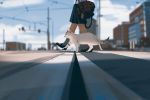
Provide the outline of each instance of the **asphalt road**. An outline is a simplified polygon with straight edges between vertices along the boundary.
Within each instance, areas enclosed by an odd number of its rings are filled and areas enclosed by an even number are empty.
[[[52,56],[49,55],[49,57],[44,59],[44,61],[43,62],[43,57],[37,60],[32,60],[32,64],[31,62],[29,62],[26,64],[22,63],[24,62],[17,63],[17,65],[10,65],[6,67],[8,68],[2,68],[7,66],[1,66],[0,81],[0,100],[61,100],[62,93],[65,85],[66,84],[67,76],[70,67],[70,63],[72,60],[72,54],[68,53],[70,54],[64,54],[60,56],[58,56],[57,53]],[[55,56],[54,55],[57,55],[57,57],[53,57]],[[37,61],[39,62],[37,63],[36,61]]]
[[[143,100],[141,99],[133,99],[142,97],[148,100],[150,99],[150,76],[149,69],[150,61],[128,57],[118,55],[109,53],[95,53],[97,52],[89,53],[85,53],[77,54],[77,58],[73,53],[59,53],[19,53],[15,53],[0,55],[0,100]],[[128,89],[124,89],[120,86],[116,87],[116,85],[112,84],[113,79],[106,77],[105,73],[110,75],[118,81],[128,88],[132,90],[127,93]],[[135,96],[134,92],[140,96]]]
[[[146,60],[139,59],[135,58],[127,57],[119,55],[108,53],[102,54],[104,53],[98,53],[94,52],[96,53],[82,53],[82,54],[94,63],[100,68],[119,81],[127,87],[129,88],[142,97],[147,100],[150,100],[150,61]]]

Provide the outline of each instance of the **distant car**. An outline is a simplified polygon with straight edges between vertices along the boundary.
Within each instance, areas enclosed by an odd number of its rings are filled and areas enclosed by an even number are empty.
[[[128,50],[128,48],[124,47],[116,47],[117,50]]]
[[[46,48],[42,47],[37,49],[40,51],[46,51]]]

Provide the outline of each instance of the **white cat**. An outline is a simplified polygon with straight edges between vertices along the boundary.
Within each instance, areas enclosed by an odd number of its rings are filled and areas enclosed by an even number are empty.
[[[100,50],[102,50],[102,48],[100,44],[100,40],[94,35],[93,34],[88,32],[86,33],[79,34],[75,34],[69,31],[67,31],[65,35],[65,37],[70,39],[70,43],[75,45],[76,49],[76,53],[77,51],[78,53],[80,44],[87,44],[89,47],[88,51],[89,51],[93,50],[93,46],[95,45],[99,45]]]

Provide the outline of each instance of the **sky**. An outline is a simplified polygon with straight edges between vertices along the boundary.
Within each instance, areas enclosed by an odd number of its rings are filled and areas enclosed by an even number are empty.
[[[49,6],[50,12],[50,35],[51,41],[56,42],[61,42],[65,40],[64,35],[70,24],[69,20],[70,18],[71,12],[73,5],[74,1],[72,0],[0,0],[0,44],[2,44],[3,40],[3,30],[5,30],[5,40],[8,41],[25,42],[23,43],[30,44],[40,46],[46,46],[46,42],[47,20],[47,9]],[[101,0],[101,14],[103,15],[101,18],[101,39],[104,39],[108,37],[113,38],[113,28],[124,21],[129,21],[129,13],[134,10],[137,6],[137,2],[141,2],[141,0]],[[96,5],[95,14],[94,18],[96,18],[97,12],[97,10],[98,0],[94,1]],[[19,29],[24,26],[26,31],[20,31]],[[42,32],[40,33],[36,32],[39,28]],[[78,33],[78,30],[75,32]]]

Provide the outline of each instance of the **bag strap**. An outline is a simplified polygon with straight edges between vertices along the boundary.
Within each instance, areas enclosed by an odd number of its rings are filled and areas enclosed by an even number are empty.
[[[91,21],[88,27],[87,25],[87,21],[86,20],[85,27],[88,29],[92,26],[93,22],[92,18],[93,19],[91,16],[90,20],[91,18],[90,22]]]
[[[75,4],[77,4],[78,0],[76,0]]]

